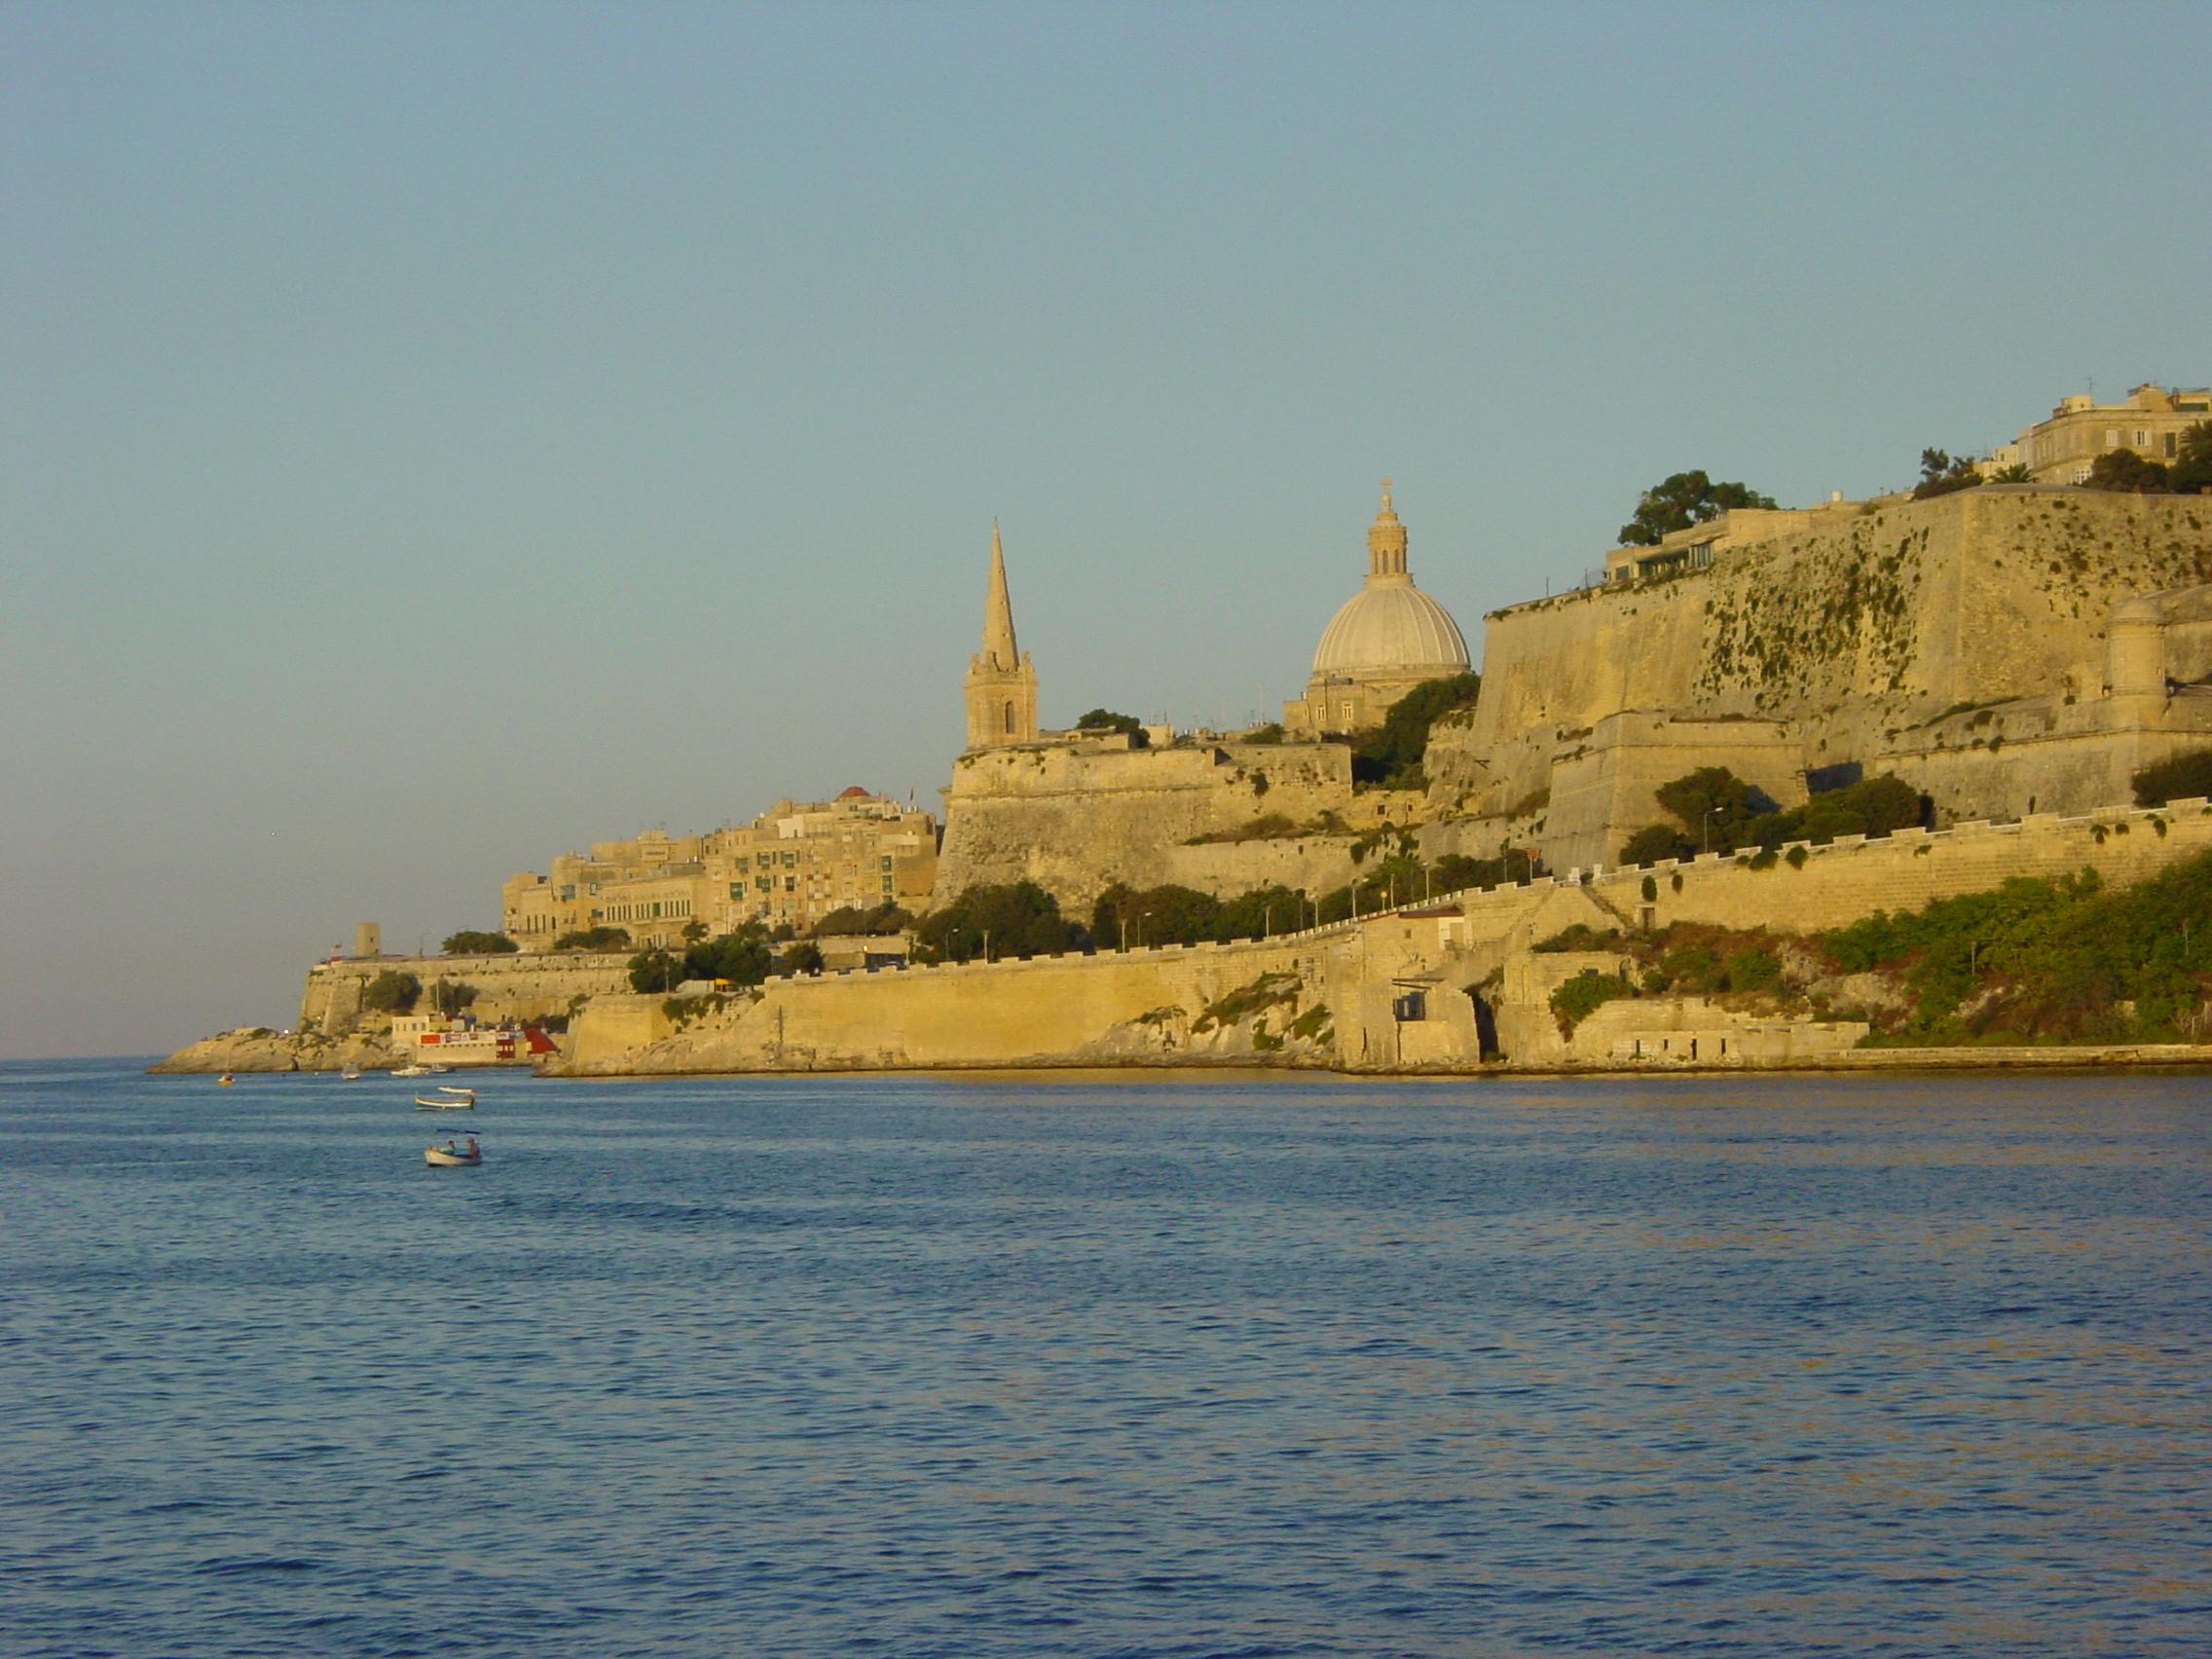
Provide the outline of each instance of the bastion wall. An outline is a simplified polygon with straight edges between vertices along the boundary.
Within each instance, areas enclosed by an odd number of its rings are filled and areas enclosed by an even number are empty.
[[[2118,888],[2212,847],[2212,804],[2191,799],[2160,810],[2114,809],[2074,818],[2048,816],[1782,849],[1771,862],[1715,853],[1684,863],[1470,891],[1414,908],[1265,940],[767,981],[760,991],[680,1031],[659,999],[625,997],[593,1002],[576,1024],[568,1070],[591,1073],[1048,1065],[1272,1056],[1346,1068],[1471,1067],[1481,1059],[1475,1005],[1462,991],[1503,976],[1497,1025],[1508,1060],[1590,1059],[1644,1029],[1706,1029],[1713,1017],[1652,1008],[1613,1014],[1578,1049],[1552,1036],[1544,996],[1564,967],[1528,947],[1578,921],[1595,927],[1660,928],[1678,921],[1806,933],[1996,886],[2015,874],[2058,878],[2090,868]],[[1280,1041],[1296,1014],[1322,1007],[1327,1018],[1305,1043],[1273,1051],[1246,1031],[1232,1048],[1197,1026],[1204,1009],[1272,974],[1296,988],[1272,1015],[1267,1038]],[[1795,1028],[1744,1045],[1746,1064],[1842,1049],[1855,1033]],[[1419,1017],[1400,1018],[1417,992]]]
[[[527,1021],[568,1012],[576,997],[594,997],[628,991],[628,953],[503,953],[487,955],[354,957],[314,963],[305,976],[298,1027],[335,1033],[351,1027],[362,1016],[362,997],[368,984],[386,971],[415,975],[425,992],[440,978],[475,987],[479,997],[465,1011],[482,1022]]]
[[[1268,815],[1306,825],[1329,811],[1347,816],[1352,805],[1349,749],[1341,744],[1202,744],[1137,750],[1083,740],[994,749],[963,755],[955,764],[935,893],[940,905],[968,887],[1034,880],[1079,915],[1116,879],[1140,888],[1177,882],[1227,895],[1264,884],[1277,871],[1332,868],[1333,859],[1307,836],[1304,850],[1285,853],[1279,840],[1187,845],[1197,837],[1234,832]]]

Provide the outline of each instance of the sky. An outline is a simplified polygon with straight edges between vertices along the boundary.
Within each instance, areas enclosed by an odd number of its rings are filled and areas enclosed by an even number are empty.
[[[2212,34],[2200,6],[1168,5],[6,4],[0,19],[0,1056],[155,1052],[236,1024],[290,1025],[305,967],[373,919],[393,949],[498,923],[499,881],[597,838],[701,830],[856,784],[935,805],[964,732],[959,682],[977,643],[994,517],[1048,725],[1100,705],[1186,725],[1246,723],[1300,693],[1319,629],[1358,583],[1380,479],[1392,477],[1417,576],[1477,644],[1486,610],[1581,580],[1650,483],[1694,466],[1796,503],[1908,485],[1923,447],[1986,451],[2073,392],[2212,382]]]

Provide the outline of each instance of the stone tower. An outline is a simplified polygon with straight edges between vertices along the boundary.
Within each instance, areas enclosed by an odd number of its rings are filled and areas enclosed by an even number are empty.
[[[964,684],[967,720],[967,747],[973,750],[1035,741],[1038,735],[1036,675],[1028,654],[1017,650],[999,529],[994,520],[989,578],[981,651],[973,657]]]

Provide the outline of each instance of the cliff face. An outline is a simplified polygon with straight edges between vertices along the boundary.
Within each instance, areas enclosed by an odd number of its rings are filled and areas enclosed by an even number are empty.
[[[1233,894],[1291,874],[1313,881],[1350,866],[1348,852],[1293,837],[1190,846],[1195,837],[1229,834],[1266,816],[1303,825],[1327,812],[1348,814],[1352,805],[1349,750],[1342,744],[1196,745],[1133,751],[1079,741],[992,750],[965,755],[955,764],[936,890],[940,904],[970,886],[1035,880],[1079,914],[1115,880],[1142,887],[1176,881]]]
[[[2027,697],[2094,699],[2105,686],[2107,618],[2130,596],[2212,580],[2212,501],[2009,485],[1888,506],[1814,532],[1722,552],[1708,570],[1578,593],[1496,612],[1488,621],[1482,696],[1470,722],[1434,735],[1426,764],[1438,807],[1492,814],[1551,784],[1551,765],[1609,717],[1635,711],[1702,719],[1762,719],[1786,723],[1809,769],[1856,761],[1871,769],[1899,733],[1950,709]]]

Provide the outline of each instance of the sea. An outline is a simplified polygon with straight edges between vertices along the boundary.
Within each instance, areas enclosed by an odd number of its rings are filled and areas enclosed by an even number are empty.
[[[2206,1655],[2212,1645],[2212,1081],[2201,1074],[1373,1082],[1284,1074],[841,1076],[579,1083],[490,1074],[473,1114],[418,1115],[404,1079],[146,1077],[136,1059],[0,1065],[0,1654],[22,1655],[990,1656]],[[422,1151],[462,1122],[483,1142],[480,1168],[429,1170]]]

